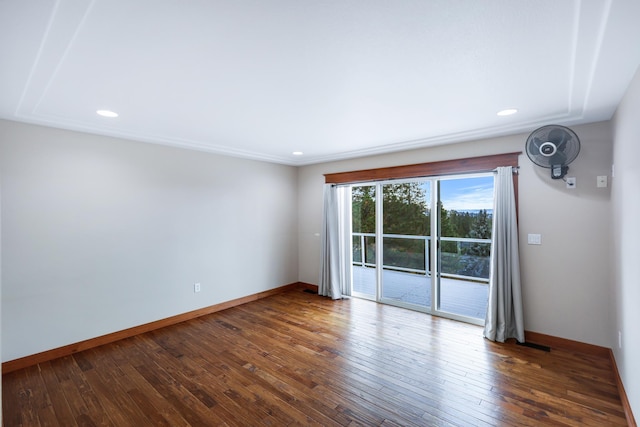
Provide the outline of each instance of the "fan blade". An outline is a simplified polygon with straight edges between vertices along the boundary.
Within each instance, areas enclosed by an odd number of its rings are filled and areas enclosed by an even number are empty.
[[[567,156],[566,155],[563,151],[559,150],[554,154],[554,155],[549,158],[549,163],[552,165],[565,165],[566,163]]]
[[[542,145],[542,141],[535,137],[531,140],[531,144],[528,145],[529,153],[534,156],[535,156],[539,155],[540,151],[540,146]]]
[[[550,132],[549,136],[551,141],[552,139],[556,144],[558,151],[565,151],[567,145],[573,138],[570,133],[563,129],[555,129]]]

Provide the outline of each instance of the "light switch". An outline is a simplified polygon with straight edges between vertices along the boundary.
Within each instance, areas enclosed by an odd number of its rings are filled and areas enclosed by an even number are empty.
[[[539,234],[528,234],[528,244],[531,245],[541,245],[541,235]]]

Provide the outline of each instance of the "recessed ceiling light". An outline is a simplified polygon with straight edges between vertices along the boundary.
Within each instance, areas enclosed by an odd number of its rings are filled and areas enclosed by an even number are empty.
[[[97,110],[96,113],[101,116],[109,118],[114,118],[118,117],[118,113],[108,110]]]
[[[519,110],[511,108],[513,109],[506,109],[502,110],[497,113],[498,116],[505,116],[512,115],[518,112],[518,111]]]
[[[292,154],[296,156],[300,156],[303,155],[303,152],[299,151],[294,151]]]

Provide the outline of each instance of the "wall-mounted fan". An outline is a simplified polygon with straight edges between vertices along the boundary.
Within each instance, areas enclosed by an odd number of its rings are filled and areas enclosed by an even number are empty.
[[[539,166],[551,169],[551,179],[557,179],[564,178],[568,171],[568,166],[578,155],[580,151],[580,142],[575,132],[566,127],[558,125],[548,125],[537,129],[530,134],[526,142],[526,153],[533,163]]]

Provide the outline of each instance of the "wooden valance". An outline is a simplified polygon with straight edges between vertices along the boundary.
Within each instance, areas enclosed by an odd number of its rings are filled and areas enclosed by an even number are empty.
[[[325,182],[329,184],[342,184],[384,180],[408,178],[417,178],[461,173],[488,172],[493,170],[501,166],[507,166],[518,167],[518,157],[522,152],[514,152],[502,154],[434,162],[381,168],[356,171],[325,174]]]

